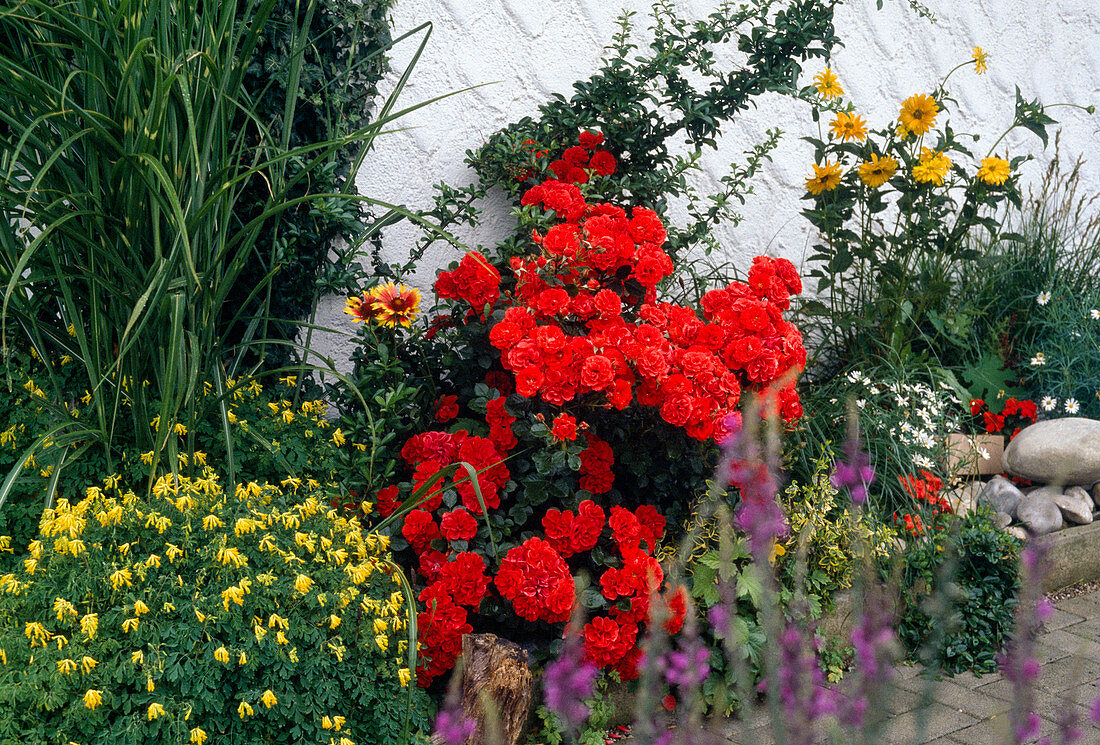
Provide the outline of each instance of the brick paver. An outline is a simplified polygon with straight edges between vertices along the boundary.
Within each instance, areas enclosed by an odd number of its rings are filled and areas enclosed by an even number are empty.
[[[919,667],[905,666],[898,669],[893,689],[886,695],[886,708],[890,716],[876,745],[997,745],[1008,742],[1008,714],[1012,699],[1012,685],[999,674],[976,675],[967,673],[935,682],[931,690]],[[1100,590],[1092,593],[1059,601],[1037,641],[1036,652],[1041,671],[1035,690],[1036,709],[1041,719],[1040,735],[1058,742],[1059,719],[1067,711],[1075,711],[1084,731],[1083,743],[1100,743],[1100,728],[1094,727],[1088,719],[1089,707],[1100,691],[1095,684],[1100,675]],[[729,720],[716,727],[727,742],[748,745],[777,745],[768,728],[759,726],[758,711],[751,723]]]

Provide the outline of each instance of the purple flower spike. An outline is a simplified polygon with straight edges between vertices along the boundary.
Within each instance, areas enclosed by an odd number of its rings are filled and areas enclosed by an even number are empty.
[[[545,701],[547,706],[559,719],[564,728],[570,732],[577,732],[587,719],[590,713],[589,708],[584,702],[593,696],[595,682],[599,672],[595,665],[584,659],[584,653],[577,634],[572,634],[567,637],[566,644],[561,656],[546,667],[543,684]]]
[[[863,504],[867,497],[867,488],[874,480],[874,470],[870,462],[870,457],[868,453],[863,451],[858,436],[851,438],[845,445],[846,461],[837,461],[831,480],[833,485],[839,489],[847,489],[853,502],[857,504]]]
[[[445,745],[463,745],[474,736],[477,728],[475,720],[464,715],[460,708],[449,704],[438,712],[435,723],[435,733]]]

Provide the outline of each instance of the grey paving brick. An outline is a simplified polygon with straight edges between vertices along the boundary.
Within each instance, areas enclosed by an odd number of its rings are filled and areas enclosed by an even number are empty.
[[[924,709],[908,712],[901,716],[897,716],[890,720],[885,729],[884,740],[892,745],[912,745],[929,742],[968,727],[979,722],[977,718],[950,708],[940,703],[936,702]]]

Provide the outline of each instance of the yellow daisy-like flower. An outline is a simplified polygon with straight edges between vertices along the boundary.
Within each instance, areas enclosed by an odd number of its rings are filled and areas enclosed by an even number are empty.
[[[86,708],[93,710],[98,706],[102,704],[102,691],[98,689],[88,689],[82,699],[82,700]]]
[[[828,67],[813,77],[813,83],[819,94],[828,99],[841,97],[844,93],[843,88],[839,85],[837,75]]]
[[[261,700],[265,707],[271,709],[277,702],[277,698],[273,692],[269,689],[262,694]]]
[[[944,153],[926,148],[922,149],[919,163],[913,169],[913,178],[919,183],[930,183],[941,186],[950,166],[950,161]]]
[[[1006,181],[1010,174],[1010,165],[1008,161],[997,157],[988,157],[981,160],[981,165],[975,177],[984,184],[1000,186]]]
[[[150,721],[154,720],[161,716],[165,715],[166,711],[161,703],[152,703],[147,710],[147,719]]]
[[[866,138],[866,121],[858,115],[845,112],[838,112],[834,120],[831,125],[831,132],[836,139],[846,142],[851,140],[861,142]]]
[[[201,728],[196,727],[190,730],[190,742],[193,745],[203,745],[207,738],[207,733]]]
[[[242,701],[239,705],[237,710],[239,717],[243,720],[247,716],[252,716],[254,713],[253,708],[247,703]]]
[[[372,306],[372,299],[369,293],[364,292],[362,296],[353,296],[348,298],[346,302],[344,312],[352,317],[352,322],[369,321],[374,317],[374,312]]]
[[[934,124],[939,111],[939,107],[933,98],[924,94],[916,94],[904,100],[900,112],[900,122],[908,132],[919,136],[925,134]]]
[[[839,162],[833,163],[826,161],[823,167],[813,163],[814,174],[806,180],[805,184],[807,191],[816,196],[833,189],[839,185],[841,178],[841,167]]]
[[[972,51],[972,58],[975,65],[975,72],[980,75],[985,73],[987,70],[987,64],[988,54],[979,46],[975,46]]]
[[[869,187],[876,188],[887,182],[897,170],[899,163],[891,156],[886,156],[880,159],[877,154],[872,154],[871,159],[861,164],[858,168],[858,174],[861,180]]]
[[[382,325],[393,327],[400,325],[408,328],[417,311],[421,297],[419,290],[400,284],[389,282],[383,285],[373,288],[370,292],[371,304],[375,320]]]

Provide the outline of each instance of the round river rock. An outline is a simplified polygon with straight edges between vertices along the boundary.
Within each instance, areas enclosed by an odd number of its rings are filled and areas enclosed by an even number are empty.
[[[1004,453],[1003,465],[1009,473],[1037,482],[1071,484],[1089,484],[1100,481],[1100,421],[1077,417],[1040,421],[1025,428],[1010,442]]]

